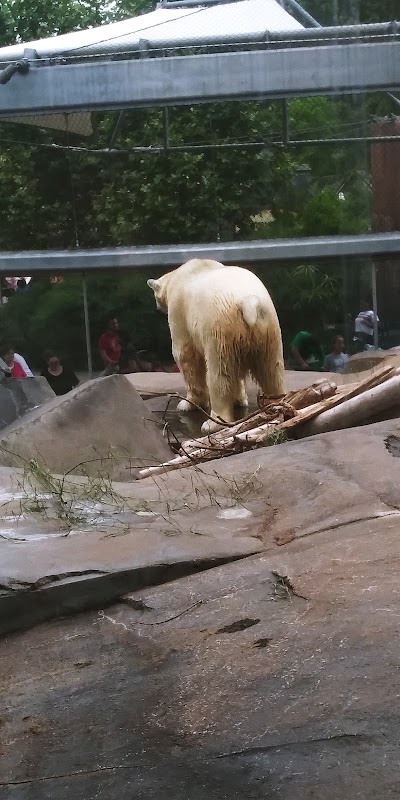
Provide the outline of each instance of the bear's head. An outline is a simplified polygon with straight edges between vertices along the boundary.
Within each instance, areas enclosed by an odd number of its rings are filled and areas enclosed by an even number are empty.
[[[165,313],[169,312],[168,311],[168,295],[167,291],[168,279],[168,274],[158,279],[149,279],[146,284],[153,290],[155,298],[157,309]]]

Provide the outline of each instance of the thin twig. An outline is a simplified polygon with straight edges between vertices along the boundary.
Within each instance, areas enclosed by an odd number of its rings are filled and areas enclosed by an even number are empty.
[[[142,622],[138,621],[139,626],[140,625],[153,626],[163,624],[176,619],[187,613],[197,607],[201,605],[203,601],[200,600],[186,608],[180,612],[165,619],[153,622]]]

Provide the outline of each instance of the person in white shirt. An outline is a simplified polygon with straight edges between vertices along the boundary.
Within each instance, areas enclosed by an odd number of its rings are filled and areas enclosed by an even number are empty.
[[[369,303],[366,301],[362,301],[361,305],[361,309],[355,321],[355,334],[354,339],[359,342],[363,349],[367,345],[374,345],[374,323],[375,315],[373,310],[369,308]],[[378,324],[380,319],[376,317]]]
[[[14,352],[13,348],[9,344],[0,345],[0,370],[7,376],[20,377],[34,377],[33,373],[29,367],[25,359],[19,354]]]

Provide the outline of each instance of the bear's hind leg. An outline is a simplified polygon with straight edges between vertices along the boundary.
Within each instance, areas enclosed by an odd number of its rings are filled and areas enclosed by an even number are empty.
[[[195,411],[197,406],[206,409],[209,404],[209,400],[206,379],[206,368],[204,359],[198,352],[191,348],[187,348],[177,359],[178,364],[184,379],[187,387],[186,400],[181,400],[177,406],[177,410],[186,412]]]
[[[245,380],[240,378],[237,388],[234,393],[234,406],[236,407],[247,408],[249,404],[248,398],[246,390]]]
[[[207,381],[211,407],[210,414],[213,419],[206,420],[202,426],[202,431],[208,433],[217,430],[226,422],[230,423],[234,421],[234,401],[237,395],[237,377],[233,374],[235,370],[231,368],[229,362],[216,349],[206,355],[207,365]]]
[[[261,389],[263,393],[267,395],[278,396],[285,394],[285,373],[281,347],[269,350],[262,349],[254,360],[251,372],[254,379]]]

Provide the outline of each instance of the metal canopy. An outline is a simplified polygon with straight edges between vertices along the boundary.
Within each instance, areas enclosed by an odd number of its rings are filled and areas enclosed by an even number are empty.
[[[366,258],[381,259],[398,258],[400,254],[400,233],[389,233],[381,234],[370,233],[362,235],[318,237],[210,243],[185,245],[169,245],[88,249],[34,251],[16,252],[0,252],[0,272],[7,275],[30,274],[37,272],[50,272],[54,274],[69,272],[85,272],[116,269],[167,269],[177,266],[194,257],[212,258],[227,264],[243,264],[297,262]]]
[[[281,7],[277,0],[239,0],[235,2],[203,6],[200,1],[193,7],[171,8],[169,2],[151,12],[110,24],[34,41],[24,44],[17,44],[0,48],[0,62],[24,58],[24,51],[27,47],[36,52],[39,58],[61,56],[87,56],[93,54],[107,54],[110,58],[115,52],[133,51],[143,39],[150,45],[161,42],[163,47],[171,47],[171,41],[182,42],[190,40],[193,45],[205,38],[212,39],[217,32],[226,37],[238,37],[251,34],[261,37],[266,30],[291,32],[302,29],[302,25]]]
[[[197,0],[180,0],[178,4],[163,3],[152,12],[109,24],[25,43],[20,43],[0,48],[0,93],[6,104],[11,100],[11,106],[20,109],[22,116],[1,114],[3,119],[88,135],[92,133],[90,108],[101,108],[97,101],[91,107],[85,102],[79,104],[80,114],[72,113],[67,99],[67,105],[62,107],[68,113],[54,113],[54,91],[59,79],[56,74],[52,74],[49,81],[34,83],[39,93],[50,90],[51,94],[46,104],[39,103],[45,110],[49,109],[50,113],[32,113],[29,105],[15,103],[11,93],[1,87],[12,79],[17,94],[26,89],[30,92],[32,86],[20,82],[18,78],[26,75],[31,68],[52,64],[86,60],[94,57],[109,61],[122,52],[125,58],[151,50],[152,55],[164,56],[166,47],[180,47],[188,42],[193,47],[205,42],[214,44],[221,41],[242,39],[252,41],[263,39],[266,31],[275,34],[284,31],[286,37],[303,29],[301,24],[282,8],[277,0],[239,0],[229,3],[204,0],[200,6]],[[86,71],[77,80],[78,84],[88,76]],[[90,86],[96,85],[96,76],[90,78]],[[62,72],[68,84],[71,78]],[[33,103],[33,110],[37,111],[38,103]],[[99,74],[99,80],[103,81],[103,76]]]

